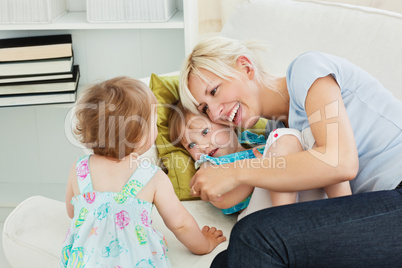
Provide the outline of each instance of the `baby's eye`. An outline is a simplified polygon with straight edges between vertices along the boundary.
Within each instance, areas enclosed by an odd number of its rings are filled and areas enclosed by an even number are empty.
[[[214,88],[211,92],[210,91],[211,95],[215,95],[217,90],[217,88]]]
[[[204,136],[208,134],[209,133],[209,129],[207,128],[203,130],[202,131],[202,135]]]
[[[194,148],[196,144],[193,142],[189,144],[188,147],[189,149],[193,149]]]
[[[206,105],[202,108],[202,112],[206,114],[207,113],[208,105]]]

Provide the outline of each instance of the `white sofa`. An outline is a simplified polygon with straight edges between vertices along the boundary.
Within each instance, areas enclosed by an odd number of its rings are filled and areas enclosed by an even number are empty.
[[[303,52],[311,50],[317,50],[342,56],[360,66],[376,77],[398,98],[402,100],[402,15],[397,13],[372,8],[318,1],[296,0],[250,0],[238,6],[222,31],[222,35],[239,39],[260,39],[267,43],[269,50],[266,60],[272,73],[283,75],[292,59]],[[69,223],[65,210],[64,203],[39,196],[35,196],[21,203],[9,216],[4,224],[3,235],[3,245],[6,257],[13,267],[57,267],[62,243]],[[208,267],[215,255],[228,246],[227,242],[221,244],[211,255],[197,256],[192,254],[176,240],[172,233],[166,228],[156,210],[152,214],[154,227],[166,235],[169,246],[169,254],[173,267]],[[202,201],[185,201],[184,205],[194,216],[200,225],[214,225],[223,230],[228,237],[236,218],[224,216],[210,204]],[[315,199],[310,191],[301,196],[302,200]],[[147,154],[157,157],[154,147]]]

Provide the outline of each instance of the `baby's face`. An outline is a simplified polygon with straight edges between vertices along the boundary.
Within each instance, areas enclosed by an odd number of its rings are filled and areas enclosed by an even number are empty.
[[[211,122],[208,118],[201,116],[194,115],[186,120],[184,130],[184,135],[181,143],[190,154],[194,160],[198,161],[203,153],[214,157],[218,157],[240,151],[242,147],[238,141],[238,138],[233,129],[229,127]]]

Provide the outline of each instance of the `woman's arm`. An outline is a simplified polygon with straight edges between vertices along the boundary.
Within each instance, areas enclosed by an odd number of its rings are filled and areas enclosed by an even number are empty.
[[[158,210],[158,211],[167,227],[174,233],[178,240],[188,248],[192,253],[201,255],[209,253],[219,244],[225,241],[226,239],[221,230],[217,230],[214,226],[210,228],[205,225],[201,231],[197,223],[190,213],[188,212],[180,202],[175,193],[172,185],[168,177],[160,170],[152,179],[155,184],[156,191],[155,189],[154,203]]]
[[[192,189],[204,200],[221,201],[223,194],[243,184],[278,191],[298,191],[319,188],[354,179],[358,170],[358,154],[351,125],[342,98],[339,86],[331,75],[316,80],[308,91],[305,106],[312,132],[316,142],[316,148],[284,156],[267,158],[242,160],[242,165],[233,165],[233,163],[212,168],[208,167],[201,167],[193,179]]]

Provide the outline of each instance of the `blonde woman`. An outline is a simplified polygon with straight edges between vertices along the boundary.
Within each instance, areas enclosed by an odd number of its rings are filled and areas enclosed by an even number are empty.
[[[287,70],[286,77],[274,77],[267,72],[260,54],[261,48],[259,44],[217,37],[199,43],[185,61],[181,71],[180,97],[184,106],[193,112],[205,113],[216,123],[227,125],[232,124],[246,128],[253,126],[259,118],[278,119],[287,126],[301,131],[310,128],[316,143],[314,148],[283,156],[287,165],[275,166],[275,157],[260,158],[258,163],[245,159],[241,165],[227,164],[212,168],[208,167],[201,168],[194,177],[191,186],[195,195],[214,202],[222,200],[225,193],[242,184],[280,192],[287,192],[314,189],[341,183],[350,183],[354,195],[350,196],[272,208],[253,213],[238,222],[232,232],[228,249],[215,258],[212,267],[396,267],[400,264],[400,253],[402,249],[402,229],[400,222],[402,215],[402,167],[399,163],[402,155],[402,103],[394,98],[378,81],[363,70],[345,59],[321,52],[307,52],[294,59]]]

